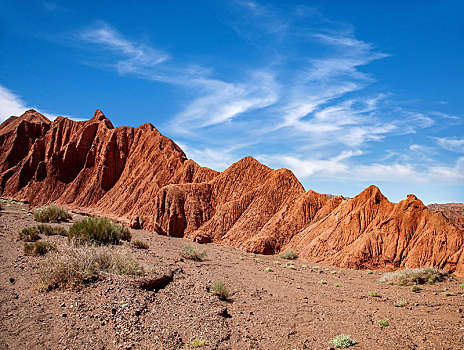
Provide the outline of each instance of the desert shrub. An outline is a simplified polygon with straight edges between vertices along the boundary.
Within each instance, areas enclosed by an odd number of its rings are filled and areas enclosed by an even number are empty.
[[[51,205],[44,207],[40,209],[36,210],[35,215],[34,213],[35,220],[44,223],[51,222],[55,222],[68,221],[72,219],[72,217],[67,211],[55,204],[51,204]]]
[[[144,242],[146,241],[138,240],[134,240],[131,242],[134,246],[135,247],[139,249],[148,249],[149,247],[148,243]]]
[[[206,342],[206,340],[199,338],[194,338],[190,343],[190,347],[195,348],[201,347],[205,346]]]
[[[459,286],[459,287],[464,288],[464,283],[460,283]]]
[[[324,285],[328,283],[324,280],[322,280],[318,282],[319,284]]]
[[[143,275],[143,270],[135,259],[126,253],[118,253],[106,247],[88,247],[71,248],[59,253],[50,253],[42,263],[39,276],[39,289],[44,290],[51,290],[57,288],[77,288],[82,286],[97,279],[101,272],[105,272],[118,274]]]
[[[366,270],[366,273],[369,274],[373,274],[373,271],[370,270]]]
[[[128,253],[113,253],[110,264],[110,272],[121,275],[126,275],[139,276],[143,275],[144,271],[136,259],[132,258]]]
[[[19,234],[19,239],[26,242],[34,242],[40,239],[41,238],[37,227],[28,227],[23,229],[22,229]]]
[[[51,251],[55,251],[56,250],[56,246],[52,244],[45,242],[34,242],[32,243],[25,243],[24,248],[24,254],[30,256],[41,256],[46,254]]]
[[[337,287],[341,287],[341,283],[335,283],[334,286]]]
[[[41,224],[37,225],[38,232],[47,236],[54,235],[66,236],[68,235],[68,231],[64,227],[60,226],[54,226],[46,224]]]
[[[411,291],[416,293],[420,292],[421,288],[417,285],[413,285],[411,288]]]
[[[387,327],[389,325],[389,321],[384,319],[382,320],[380,320],[378,321],[379,325],[384,326],[382,327]]]
[[[403,270],[384,274],[379,281],[384,283],[388,283],[400,285],[421,284],[427,283],[432,284],[439,281],[442,281],[448,274],[447,272],[434,268],[415,268],[417,269]]]
[[[188,244],[187,243],[181,251],[180,254],[183,258],[192,260],[197,261],[201,261],[207,254],[205,249],[204,249],[200,251],[197,250],[192,246]]]
[[[292,250],[288,250],[280,254],[280,258],[284,259],[293,260],[298,258],[298,255]]]
[[[225,282],[221,280],[217,280],[208,288],[210,293],[214,294],[222,300],[227,300],[229,296],[230,291],[228,287],[225,283]]]
[[[379,297],[379,295],[377,291],[371,291],[367,294],[371,297]]]
[[[268,267],[264,270],[267,272],[273,272],[273,269],[270,267]]]
[[[347,348],[356,344],[357,342],[354,340],[352,340],[350,335],[342,334],[340,334],[332,339],[330,343],[336,348]]]
[[[110,244],[119,244],[121,239],[122,240],[130,241],[131,237],[129,229],[123,225],[114,223],[113,221],[107,218],[89,217],[73,224],[69,231],[68,238],[81,244],[85,243]]]
[[[393,305],[396,307],[403,307],[407,305],[408,303],[408,301],[403,299],[404,300],[399,300]]]

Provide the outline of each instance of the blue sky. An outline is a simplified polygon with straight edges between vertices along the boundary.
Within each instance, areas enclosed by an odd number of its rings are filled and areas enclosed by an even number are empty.
[[[154,1],[150,2],[102,1],[59,2],[3,0],[0,20],[0,121],[33,107],[51,118],[61,114],[76,119],[88,119],[98,107],[118,126],[151,123],[182,147],[188,156],[203,165],[220,171],[243,157],[251,155],[271,168],[290,168],[306,188],[319,192],[354,196],[371,184],[377,185],[390,200],[397,203],[412,192],[426,203],[464,202],[464,2],[460,1],[247,1]]]

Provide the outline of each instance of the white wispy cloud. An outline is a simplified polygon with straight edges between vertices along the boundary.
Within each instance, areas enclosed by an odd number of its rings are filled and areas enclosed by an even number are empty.
[[[11,116],[18,116],[24,113],[28,108],[23,100],[17,95],[5,87],[0,85],[0,122],[2,122]]]
[[[436,140],[437,144],[444,149],[450,151],[455,152],[464,153],[464,139],[462,138],[455,138],[441,137],[437,137]]]
[[[26,110],[33,109],[44,115],[51,120],[57,119],[58,115],[51,113],[41,111],[36,108],[29,106],[21,97],[2,85],[0,85],[0,123],[7,119],[11,116],[19,116],[23,114]],[[86,120],[70,116],[65,116],[76,121]]]
[[[131,39],[105,22],[98,22],[77,32],[75,40],[96,45],[90,48],[110,54],[93,63],[97,67],[113,69],[122,76],[129,75],[148,80],[180,86],[188,99],[168,121],[166,127],[171,136],[178,137],[187,155],[203,165],[222,170],[240,157],[244,153],[231,146],[234,142],[242,144],[251,139],[260,146],[253,149],[258,159],[273,167],[289,167],[301,178],[326,178],[338,180],[355,178],[361,181],[424,181],[461,182],[462,161],[440,159],[440,148],[459,153],[463,152],[464,142],[461,138],[444,137],[419,139],[423,131],[461,120],[461,116],[435,111],[425,111],[395,100],[396,96],[389,91],[367,90],[377,79],[367,72],[366,66],[376,61],[387,59],[389,55],[371,43],[359,39],[350,25],[330,21],[313,8],[284,5],[279,9],[250,0],[237,0],[231,3],[238,7],[240,16],[231,19],[229,24],[247,43],[262,51],[265,58],[257,65],[241,63],[236,69],[237,74],[222,74],[220,65],[205,66],[194,61],[184,63],[164,49]],[[385,141],[394,138],[394,143]]]

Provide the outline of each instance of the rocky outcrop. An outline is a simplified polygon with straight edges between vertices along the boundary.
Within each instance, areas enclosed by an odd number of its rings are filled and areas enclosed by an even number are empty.
[[[0,195],[29,201],[33,207],[53,201],[68,207],[124,220],[134,227],[140,227],[165,235],[188,238],[198,242],[212,242],[231,245],[250,252],[272,254],[291,248],[297,251],[305,259],[346,267],[392,269],[404,267],[437,266],[464,275],[463,232],[440,213],[432,213],[413,195],[397,204],[389,202],[374,185],[355,197],[348,199],[306,191],[292,172],[286,169],[273,170],[250,157],[242,159],[221,173],[202,167],[187,158],[181,149],[171,140],[165,137],[151,124],[145,124],[137,128],[127,127],[116,128],[98,109],[89,121],[77,122],[61,117],[52,122],[34,111],[28,111],[19,118],[11,118],[0,126]]]
[[[464,230],[464,203],[448,203],[444,204],[431,204],[426,207],[433,212],[437,212],[441,213],[452,223],[459,228]]]

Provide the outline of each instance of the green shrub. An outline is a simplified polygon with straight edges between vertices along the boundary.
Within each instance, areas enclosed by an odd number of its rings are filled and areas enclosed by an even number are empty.
[[[78,243],[82,244],[86,243],[109,244],[119,244],[121,239],[122,240],[130,241],[131,237],[129,229],[121,224],[117,224],[107,218],[89,217],[73,224],[69,231],[68,236],[69,240],[74,240]]]
[[[194,338],[190,343],[190,347],[195,348],[201,347],[205,346],[206,342],[206,340],[199,338]]]
[[[209,292],[219,297],[219,299],[223,300],[227,300],[229,296],[230,291],[227,285],[222,280],[218,280],[211,284],[209,288]]]
[[[373,271],[370,270],[366,270],[366,273],[369,274],[373,274]]]
[[[180,254],[183,258],[196,261],[202,261],[203,259],[207,254],[205,249],[198,251],[195,248],[188,244],[187,243],[181,251]]]
[[[403,270],[384,274],[380,279],[380,282],[400,285],[423,284],[427,283],[432,284],[436,282],[443,281],[446,276],[448,276],[447,272],[434,268],[415,268],[417,269]]]
[[[411,288],[411,291],[416,293],[420,292],[421,288],[417,285],[413,285]]]
[[[347,348],[356,344],[356,341],[351,339],[349,335],[344,334],[340,334],[332,339],[330,343],[336,348]]]
[[[28,227],[23,229],[22,229],[19,234],[19,239],[26,242],[34,242],[40,239],[41,238],[37,227]]]
[[[134,246],[135,247],[139,249],[148,249],[149,247],[148,243],[144,242],[146,241],[138,240],[134,240],[131,242]]]
[[[37,225],[38,232],[47,236],[54,235],[66,236],[68,235],[68,231],[64,227],[60,226],[54,226],[46,224],[41,224]]]
[[[96,280],[102,272],[121,274],[138,275],[143,275],[143,269],[139,266],[138,262],[126,253],[116,253],[112,249],[105,247],[81,247],[77,248],[72,248],[59,253],[58,252],[49,254],[41,264],[39,278],[39,289],[44,290],[51,290],[57,288],[77,288]]]
[[[379,325],[384,326],[382,327],[387,327],[389,325],[389,321],[384,319],[382,320],[380,320],[378,321]]]
[[[49,206],[36,210],[34,216],[37,221],[44,223],[51,222],[55,222],[68,221],[72,219],[72,217],[67,211],[60,207],[54,204],[49,205]]]
[[[399,300],[393,305],[396,307],[403,307],[407,305],[408,303],[408,301],[406,300]]]
[[[335,283],[334,286],[337,287],[341,287],[341,283]]]
[[[270,267],[268,267],[264,270],[267,272],[273,272],[273,269]]]
[[[464,288],[464,283],[460,283],[462,284],[459,284],[459,287]]]
[[[328,283],[324,280],[322,280],[318,282],[319,284],[324,285]]]
[[[298,255],[292,250],[288,250],[280,254],[280,258],[284,259],[293,260],[298,258]]]
[[[24,248],[24,254],[30,256],[41,256],[46,254],[51,251],[55,251],[56,250],[56,246],[52,244],[45,242],[34,242],[32,243],[25,243]]]
[[[367,294],[371,297],[379,297],[379,295],[377,291],[371,291]]]

